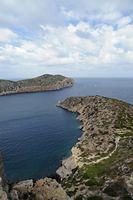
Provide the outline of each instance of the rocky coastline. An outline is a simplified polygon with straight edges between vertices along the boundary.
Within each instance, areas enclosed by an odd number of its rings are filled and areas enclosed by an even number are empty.
[[[133,200],[133,106],[125,102],[100,96],[86,96],[84,97],[70,97],[58,103],[58,106],[71,112],[78,113],[78,119],[81,124],[80,128],[82,129],[83,133],[81,137],[72,149],[72,153],[71,156],[63,161],[57,172],[61,179],[60,183],[51,178],[46,178],[35,181],[31,180],[23,181],[16,183],[11,186],[7,184],[6,188],[2,183],[2,178],[0,185],[0,196],[4,195],[0,199],[5,200],[20,200],[24,199],[47,200],[88,200]]]
[[[60,75],[52,75],[46,74],[35,78],[22,80],[18,81],[2,80],[0,80],[0,96],[16,94],[23,93],[41,92],[47,91],[58,90],[68,87],[71,87],[73,84],[73,80],[70,78],[65,77]]]
[[[72,149],[72,155],[67,159],[62,162],[62,166],[56,171],[60,176],[62,180],[62,185],[64,189],[71,196],[75,199],[101,199],[105,200],[112,199],[133,199],[133,106],[128,104],[125,102],[114,99],[104,97],[100,96],[94,96],[90,97],[71,97],[59,102],[58,106],[71,112],[78,113],[78,119],[80,122],[83,133],[81,137]]]

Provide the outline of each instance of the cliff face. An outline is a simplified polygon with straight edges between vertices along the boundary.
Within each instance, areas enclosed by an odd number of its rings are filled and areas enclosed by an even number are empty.
[[[69,78],[59,75],[50,75],[46,74],[46,75],[41,76],[31,79],[29,79],[18,81],[0,80],[0,95],[4,95],[20,93],[31,92],[49,91],[50,90],[58,90],[67,87],[71,87],[73,84],[73,80]]]
[[[71,195],[76,199],[121,199],[133,199],[133,106],[121,101],[116,100],[98,96],[94,97],[72,97],[68,98],[62,102],[59,102],[59,106],[72,112],[76,112],[79,114],[78,118],[80,121],[83,132],[82,136],[77,143],[72,149],[72,156],[64,161],[63,162],[61,167],[56,171],[62,178],[62,184],[67,193]]]

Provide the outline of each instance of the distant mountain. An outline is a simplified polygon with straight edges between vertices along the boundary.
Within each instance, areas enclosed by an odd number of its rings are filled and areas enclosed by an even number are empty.
[[[73,80],[69,78],[65,77],[61,75],[54,75],[46,74],[35,78],[22,80],[16,81],[4,80],[0,80],[0,93],[1,97],[3,95],[13,94],[22,93],[37,92],[53,90],[58,90],[67,87],[71,87],[73,84]]]

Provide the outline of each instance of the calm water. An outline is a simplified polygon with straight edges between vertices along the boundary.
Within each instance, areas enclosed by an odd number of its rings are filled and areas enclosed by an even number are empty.
[[[109,97],[112,97],[124,100],[130,103],[133,103],[133,79],[76,79],[74,87],[58,91],[39,93],[24,94],[0,97],[0,150],[2,151],[4,158],[4,162],[7,178],[11,181],[21,180],[31,178],[40,178],[54,173],[55,171],[61,163],[62,159],[70,155],[70,150],[81,134],[79,127],[79,123],[76,119],[75,114],[70,113],[60,108],[56,107],[57,102],[69,96],[82,95],[101,95]]]

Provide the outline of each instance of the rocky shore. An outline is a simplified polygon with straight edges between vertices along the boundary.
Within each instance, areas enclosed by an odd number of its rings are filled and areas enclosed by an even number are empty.
[[[46,178],[35,181],[31,180],[23,181],[11,185],[3,183],[1,178],[0,180],[0,199],[5,200],[20,200],[24,199],[29,200],[31,199],[36,200],[109,200],[133,200],[133,106],[125,102],[114,99],[98,96],[86,97],[71,97],[58,103],[58,106],[69,111],[78,113],[78,120],[80,120],[81,126],[83,133],[81,137],[72,149],[72,155],[62,162],[62,166],[57,170],[57,174],[61,177],[61,182],[59,183],[55,180],[50,178]],[[2,164],[0,164],[1,168],[0,176],[4,177]]]
[[[1,177],[0,179],[0,200],[70,200],[70,198],[62,187],[55,179],[47,178],[36,180],[38,181],[28,180],[22,181],[12,185],[7,185],[5,188],[3,185]]]
[[[72,152],[72,156],[62,162],[62,166],[56,172],[61,176],[62,180],[62,185],[69,195],[76,199],[97,199],[97,200],[101,199],[105,200],[112,199],[133,199],[133,106],[121,101],[114,99],[107,98],[99,96],[94,96],[90,97],[71,97],[61,102],[57,105],[72,112],[78,113],[78,120],[80,120],[83,134],[71,151]]]
[[[46,91],[57,90],[68,87],[71,87],[73,84],[73,80],[69,78],[59,75],[52,75],[46,74],[35,78],[22,80],[18,81],[2,80],[0,80],[0,96],[7,95],[22,93],[40,92]]]

